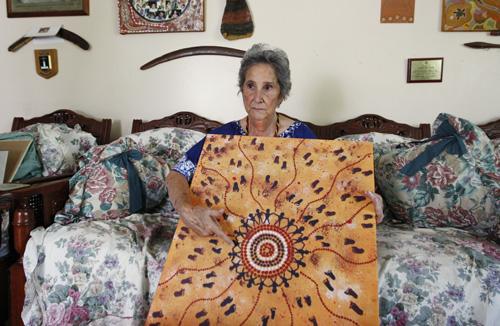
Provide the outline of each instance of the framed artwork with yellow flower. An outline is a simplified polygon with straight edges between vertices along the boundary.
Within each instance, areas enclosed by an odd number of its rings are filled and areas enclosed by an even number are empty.
[[[500,30],[500,0],[443,0],[442,21],[442,31],[495,31]]]

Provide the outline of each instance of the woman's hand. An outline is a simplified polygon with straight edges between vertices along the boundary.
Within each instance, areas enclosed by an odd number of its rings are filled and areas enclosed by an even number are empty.
[[[372,201],[374,205],[377,218],[376,220],[378,224],[382,222],[384,217],[383,208],[383,201],[382,197],[378,194],[374,192],[367,192],[366,194]]]
[[[181,218],[188,228],[192,229],[196,233],[201,236],[209,236],[214,235],[218,236],[228,243],[232,245],[233,243],[229,237],[225,234],[217,220],[217,217],[221,216],[224,211],[223,209],[215,210],[200,206],[184,206],[180,211]]]
[[[214,210],[196,204],[196,199],[192,197],[188,182],[185,177],[176,171],[171,171],[168,175],[166,181],[170,200],[176,210],[180,215],[183,222],[191,229],[201,236],[205,236],[216,235],[220,237],[229,244],[234,244],[231,240],[222,230],[216,218],[222,215],[223,210]]]

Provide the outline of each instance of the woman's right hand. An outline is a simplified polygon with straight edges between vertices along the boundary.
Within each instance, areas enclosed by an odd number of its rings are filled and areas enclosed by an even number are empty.
[[[173,170],[168,175],[166,181],[170,200],[178,213],[179,213],[183,222],[191,229],[201,236],[209,236],[214,235],[218,236],[228,243],[232,245],[233,243],[229,237],[225,234],[217,220],[223,213],[224,209],[215,210],[196,204],[197,202],[192,196],[188,183],[185,177],[177,171]]]
[[[221,238],[229,244],[233,244],[230,238],[225,234],[217,220],[217,217],[221,217],[224,211],[223,209],[216,210],[196,205],[193,206],[187,205],[180,210],[180,215],[182,220],[188,228],[192,229],[196,233],[201,236],[208,236],[215,235]]]

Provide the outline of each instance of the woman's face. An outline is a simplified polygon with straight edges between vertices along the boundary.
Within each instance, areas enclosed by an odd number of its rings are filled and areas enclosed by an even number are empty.
[[[246,73],[242,91],[245,110],[250,117],[258,120],[273,117],[277,108],[281,102],[280,87],[273,68],[270,64],[260,63],[252,66],[248,69]]]

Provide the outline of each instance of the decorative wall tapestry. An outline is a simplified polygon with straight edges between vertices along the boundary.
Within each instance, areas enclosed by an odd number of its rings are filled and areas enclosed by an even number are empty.
[[[443,0],[442,29],[444,31],[491,31],[500,30],[500,0],[463,0],[459,1],[453,0]]]
[[[139,33],[162,32],[193,32],[204,31],[204,0],[118,0],[118,4],[120,21],[120,34]]]
[[[380,23],[414,23],[414,16],[415,0],[381,0],[381,12]]]
[[[147,320],[146,325],[287,325],[357,325],[378,324],[377,266],[376,245],[376,220],[373,205],[365,193],[374,189],[372,144],[334,141],[215,135],[208,135],[191,187],[201,202],[212,208],[223,208],[225,212],[219,221],[224,231],[232,237],[234,244],[229,245],[217,237],[199,237],[181,222],[176,231]]]

